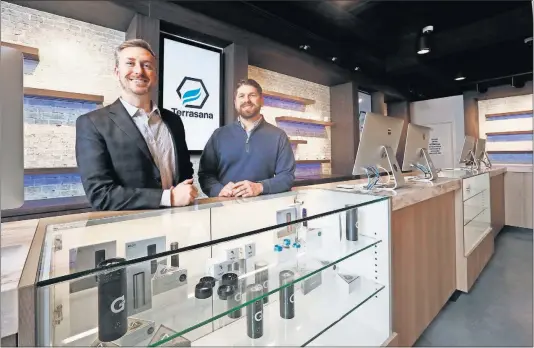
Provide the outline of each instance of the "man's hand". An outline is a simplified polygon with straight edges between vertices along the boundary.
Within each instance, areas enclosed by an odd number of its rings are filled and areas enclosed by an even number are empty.
[[[221,197],[232,197],[232,191],[235,186],[236,185],[232,182],[227,183],[220,192],[218,196]]]
[[[235,197],[254,197],[260,195],[263,191],[263,185],[260,183],[256,183],[246,180],[236,183],[232,191],[232,195]]]
[[[175,187],[171,191],[171,206],[185,206],[191,204],[198,195],[198,190],[193,184],[193,179],[187,179]]]

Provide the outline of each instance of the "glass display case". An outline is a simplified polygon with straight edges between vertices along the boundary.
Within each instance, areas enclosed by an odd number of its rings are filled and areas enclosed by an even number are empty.
[[[486,234],[490,232],[491,226],[490,191],[490,179],[488,172],[462,179],[463,208],[464,216],[463,222],[464,226],[464,255],[467,256]]]
[[[440,176],[462,179],[462,185],[463,236],[463,250],[464,256],[468,256],[479,243],[491,230],[491,211],[490,188],[490,179],[489,172],[485,171],[471,171],[458,169],[458,170],[441,171]]]
[[[36,346],[253,346],[354,345],[379,346],[391,337],[390,241],[390,202],[388,198],[327,190],[311,189],[245,199],[220,201],[188,207],[108,216],[91,214],[83,220],[64,217],[58,222],[40,223],[22,276],[35,274],[34,285],[25,287],[19,307],[22,326],[19,333],[27,344],[33,339]]]

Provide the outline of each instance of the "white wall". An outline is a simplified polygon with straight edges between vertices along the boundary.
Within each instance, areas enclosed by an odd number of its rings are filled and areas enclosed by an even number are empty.
[[[459,159],[465,136],[464,125],[464,106],[463,95],[420,101],[411,103],[410,108],[411,123],[422,125],[434,128],[434,133],[438,133],[442,137],[447,137],[447,129],[450,129],[450,139],[443,139],[442,144],[443,155],[438,159],[433,158],[437,167],[449,168],[458,166]]]

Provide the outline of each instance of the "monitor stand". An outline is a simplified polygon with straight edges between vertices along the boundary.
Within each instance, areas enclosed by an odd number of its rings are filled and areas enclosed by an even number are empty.
[[[387,161],[390,168],[384,168],[386,169],[390,169],[393,177],[394,183],[393,187],[387,187],[393,189],[399,188],[405,186],[405,180],[403,175],[399,168],[400,168],[395,155],[391,147],[387,146],[382,146],[382,150],[381,158],[387,158]]]
[[[437,170],[436,169],[426,148],[422,148],[421,151],[421,156],[426,164],[426,168],[428,168],[430,172],[430,176],[429,180],[432,181],[438,178]]]
[[[466,167],[469,166],[471,167],[467,170],[473,171],[478,169],[478,167],[479,167],[474,154],[472,150],[470,150],[468,154],[467,158],[465,162],[466,166]]]
[[[480,162],[484,163],[484,164],[486,168],[491,169],[492,167],[492,165],[488,155],[486,151],[485,150],[482,158]],[[478,166],[480,167],[480,163]]]

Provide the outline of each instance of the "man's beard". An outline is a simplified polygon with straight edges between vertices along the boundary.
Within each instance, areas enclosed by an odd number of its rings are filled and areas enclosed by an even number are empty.
[[[238,111],[238,113],[242,118],[247,119],[253,118],[259,114],[261,109],[259,106],[252,104],[244,104],[246,105],[242,105]],[[243,108],[248,105],[252,106],[251,110],[252,111],[248,112],[243,111]]]

